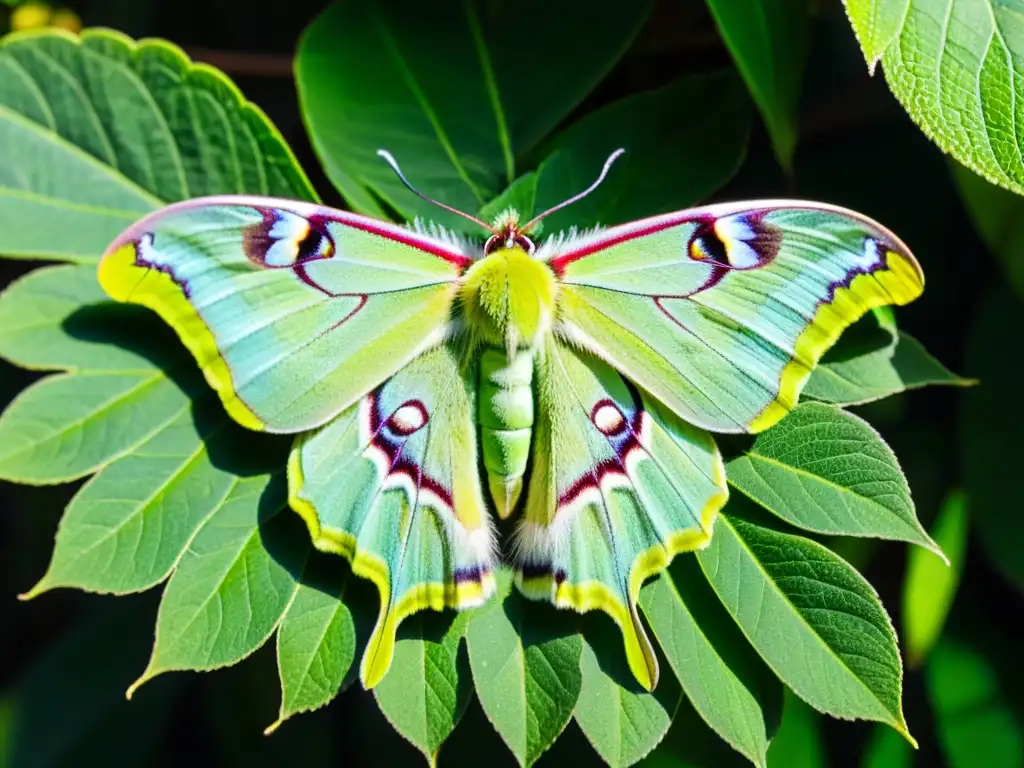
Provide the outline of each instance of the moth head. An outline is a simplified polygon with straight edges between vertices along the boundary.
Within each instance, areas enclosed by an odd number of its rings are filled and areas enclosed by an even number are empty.
[[[500,213],[494,220],[490,230],[494,233],[489,237],[484,246],[484,252],[485,256],[489,255],[500,249],[520,248],[531,256],[536,248],[533,240],[522,233],[519,226],[519,212],[513,208],[508,208]]]

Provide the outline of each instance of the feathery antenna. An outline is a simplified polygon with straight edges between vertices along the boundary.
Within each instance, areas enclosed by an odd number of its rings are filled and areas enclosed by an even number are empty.
[[[524,233],[545,217],[567,206],[580,200],[588,195],[598,188],[604,180],[611,166],[625,151],[622,147],[612,153],[606,160],[599,176],[591,185],[581,192],[536,216],[524,225],[518,229],[520,232]]]
[[[463,217],[479,225],[486,230],[495,235],[501,234],[496,231],[489,225],[483,221],[472,215],[447,205],[425,195],[411,185],[404,175],[394,157],[387,150],[381,149],[377,149],[377,155],[383,158],[391,167],[405,187],[419,197],[445,210]]]

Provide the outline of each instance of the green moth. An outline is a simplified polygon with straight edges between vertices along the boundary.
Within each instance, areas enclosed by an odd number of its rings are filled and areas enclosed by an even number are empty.
[[[482,246],[433,225],[405,227],[304,202],[225,195],[173,204],[142,219],[111,244],[99,267],[100,283],[112,298],[152,307],[175,329],[234,419],[250,429],[297,434],[288,465],[289,503],[305,519],[316,547],[346,556],[356,574],[372,580],[380,592],[380,614],[361,663],[361,680],[368,689],[380,681],[392,662],[397,625],[416,610],[476,607],[492,594],[499,555],[492,514],[519,519],[508,554],[524,595],[580,611],[603,610],[620,626],[631,670],[646,689],[656,686],[659,664],[635,608],[641,584],[678,554],[705,546],[728,495],[723,462],[710,432],[757,432],[771,427],[795,405],[811,370],[844,329],[872,307],[910,302],[922,293],[924,276],[906,246],[890,231],[852,211],[812,202],[773,200],[705,206],[592,232],[559,234],[536,243],[529,233],[550,210],[521,225],[515,210],[478,224],[491,235]],[[610,157],[595,184],[557,208],[575,201],[599,185],[620,150]],[[381,152],[407,185],[391,155]]]

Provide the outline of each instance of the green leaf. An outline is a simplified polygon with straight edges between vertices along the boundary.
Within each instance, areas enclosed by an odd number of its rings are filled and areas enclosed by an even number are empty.
[[[278,720],[264,731],[269,735],[287,719],[298,713],[313,710],[326,705],[354,679],[350,673],[356,650],[356,628],[352,612],[345,602],[345,595],[352,573],[341,558],[313,554],[310,559],[296,593],[282,620],[277,636],[277,658],[281,683],[282,697]]]
[[[521,765],[530,766],[552,744],[568,723],[579,698],[582,684],[580,664],[583,645],[580,634],[567,630],[568,618],[549,606],[529,602],[511,587],[512,577],[506,569],[498,573],[499,591],[473,618],[466,632],[471,669],[478,697],[487,716]]]
[[[870,67],[881,57],[889,87],[918,126],[947,153],[991,182],[1020,194],[1024,193],[1024,134],[1015,105],[1020,78],[1024,75],[1024,12],[1018,4],[995,0],[972,0],[963,3],[952,0],[847,0],[846,6]]]
[[[152,368],[152,361],[132,348],[138,346],[142,331],[159,333],[158,341],[169,340],[172,350],[183,351],[166,328],[155,321],[156,317],[150,311],[117,306],[107,298],[97,282],[95,266],[90,265],[62,265],[37,269],[11,283],[0,296],[0,356],[24,368],[39,369],[143,370]]]
[[[20,393],[0,417],[0,478],[34,484],[65,482],[87,474],[134,450],[189,411],[189,397],[160,370],[152,369],[135,371],[85,371],[75,374],[60,374],[41,380]]]
[[[952,176],[966,210],[975,228],[991,254],[996,257],[1019,297],[1024,297],[1024,226],[1020,225],[1024,217],[1024,202],[1019,195],[1004,190],[957,163],[950,163]]]
[[[614,766],[631,766],[656,747],[668,730],[679,703],[681,694],[679,687],[671,677],[663,677],[653,693],[644,690],[638,685],[629,668],[622,650],[621,636],[603,616],[589,616],[585,621],[581,664],[582,683],[574,714],[575,720],[591,744],[607,765]]]
[[[721,655],[736,647],[735,629],[721,624],[699,600],[711,596],[695,594],[694,576],[701,578],[695,562],[687,562],[680,556],[672,566],[672,576],[667,572],[645,586],[641,592],[640,604],[674,673],[691,704],[717,734],[756,765],[764,766],[768,741],[764,716],[757,695],[756,685],[749,674],[740,675],[746,665],[736,663],[736,653],[730,654],[735,668]],[[700,607],[703,622],[697,622],[690,605]]]
[[[899,332],[897,343],[857,355],[848,359],[825,362],[815,368],[802,393],[802,397],[842,406],[857,405],[875,401],[909,390],[934,385],[965,387],[975,385],[977,381],[958,376],[950,371],[924,349],[922,344],[907,333]]]
[[[549,232],[600,225],[611,225],[687,207],[719,190],[735,173],[744,159],[750,128],[750,106],[739,79],[731,71],[685,77],[667,86],[627,97],[591,112],[543,146],[548,158],[538,170],[536,205],[538,211],[554,206],[583,190],[595,180],[609,154],[619,146],[626,150],[600,187],[584,199],[544,220]],[[700,120],[694,120],[694,104],[700,104]],[[680,173],[665,173],[666,168],[680,168]]]
[[[516,177],[516,162],[578,105],[623,54],[647,18],[652,3],[648,0],[624,5],[610,0],[569,0],[554,5],[538,0],[526,0],[515,6],[469,0],[459,3],[429,4],[378,0],[332,5],[309,26],[300,43],[295,69],[302,111],[314,147],[330,179],[354,209],[380,217],[384,212],[381,201],[407,219],[419,215],[464,229],[465,222],[410,194],[375,151],[382,146],[393,154],[412,183],[431,196],[466,212],[476,211]],[[510,22],[510,12],[517,19],[544,20],[527,26]]]
[[[638,764],[644,768],[749,768],[750,762],[729,746],[702,720],[684,695],[668,732],[658,747]]]
[[[776,156],[783,167],[790,173],[797,140],[797,122],[800,93],[808,47],[809,28],[807,6],[802,0],[706,0],[723,39],[766,123]]]
[[[801,768],[827,768],[828,763],[826,750],[820,727],[821,716],[791,693],[786,695],[781,726],[768,751],[768,768],[789,768],[797,766]]]
[[[708,548],[698,553],[698,560],[711,585],[756,650],[789,688],[818,710],[840,717],[883,721],[911,739],[901,710],[902,668],[894,630],[873,589],[855,570],[821,545],[801,537],[774,531],[734,517],[721,516],[716,522],[715,533]]]
[[[1008,468],[1019,466],[1024,462],[1021,439],[1024,429],[1024,413],[1011,405],[1019,398],[1021,377],[1024,373],[1024,362],[1019,355],[1009,353],[999,340],[1006,338],[1007,330],[1024,327],[1024,305],[1004,286],[999,286],[984,297],[966,338],[966,364],[985,384],[965,394],[960,417],[960,446],[964,475],[964,487],[970,509],[972,525],[992,565],[1020,590],[1024,592],[1024,560],[1021,556],[1020,543],[1024,538],[1024,516],[1018,513],[1020,494],[1018,479]]]
[[[906,17],[910,0],[843,0],[846,10],[868,65],[869,73],[873,74],[876,66],[886,49],[899,33]]]
[[[244,193],[315,199],[315,194],[282,138],[260,110],[248,102],[225,76],[208,66],[193,64],[178,48],[162,41],[136,42],[108,30],[88,30],[79,38],[56,29],[7,36],[0,44],[0,145],[5,146],[5,161],[0,169],[0,253],[10,256],[94,262],[114,238],[136,219],[168,202],[217,193]],[[47,222],[47,226],[26,226],[26,222]]]
[[[999,678],[1000,673],[983,654],[959,643],[944,639],[934,649],[925,667],[925,677],[937,726],[938,737],[950,768],[973,768],[978,765],[987,768],[1017,768],[1024,763],[1024,736],[1014,713],[1000,691]]]
[[[791,524],[816,532],[901,540],[919,544],[942,554],[917,520],[908,485],[895,456],[876,431],[862,419],[832,406],[815,403],[802,403],[774,428],[759,435],[747,453],[727,463],[727,476],[731,484],[755,501]]]
[[[392,726],[423,753],[431,764],[435,764],[439,749],[457,725],[468,704],[471,691],[467,670],[460,669],[458,652],[469,614],[419,612],[401,623],[391,668],[374,690],[378,706]]]
[[[240,479],[218,511],[199,529],[165,588],[157,619],[156,640],[147,669],[128,691],[129,697],[145,682],[162,673],[174,670],[208,670],[233,664],[252,653],[268,639],[296,595],[299,578],[310,548],[308,534],[298,517],[286,507],[281,479],[265,475]]]
[[[536,210],[536,201],[538,172],[530,172],[518,178],[499,195],[482,207],[477,213],[477,217],[489,224],[497,216],[509,208],[515,209],[520,215],[520,219],[523,223],[533,216]],[[543,222],[539,222],[531,232],[534,236],[543,230]]]
[[[51,562],[44,577],[25,597],[32,597],[56,587],[75,587],[89,591],[123,593],[144,590],[164,580],[177,563],[200,527],[220,511],[240,479],[233,472],[213,464],[210,453],[251,438],[244,430],[233,425],[210,395],[195,405],[202,428],[196,426],[197,415],[189,407],[134,450],[105,467],[75,495],[61,519]]]
[[[968,520],[966,499],[961,492],[955,492],[945,501],[933,527],[935,541],[947,555],[949,563],[944,563],[935,555],[924,550],[914,549],[909,554],[903,596],[904,645],[908,664],[911,668],[919,666],[938,639],[958,589],[967,544]]]

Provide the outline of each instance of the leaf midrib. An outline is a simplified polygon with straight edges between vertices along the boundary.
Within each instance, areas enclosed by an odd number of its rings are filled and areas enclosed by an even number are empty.
[[[111,166],[102,162],[97,158],[69,141],[59,134],[41,126],[0,104],[0,120],[6,120],[17,125],[21,129],[36,134],[46,141],[57,146],[63,151],[74,156],[84,164],[89,165],[133,194],[140,200],[150,205],[153,210],[166,204],[150,192],[144,189]],[[136,212],[136,218],[142,212]]]
[[[761,574],[766,584],[770,584],[777,595],[790,609],[792,614],[806,629],[823,650],[837,662],[861,688],[869,694],[870,698],[878,704],[887,715],[893,717],[893,723],[899,725],[902,721],[902,716],[896,717],[863,680],[848,666],[843,657],[835,653],[797,607],[791,601],[788,596],[768,573],[763,565],[750,548],[746,541],[731,524],[725,515],[720,515],[720,519],[725,521],[739,545],[747,554],[750,560]],[[738,626],[764,660],[774,670],[774,665],[764,655],[750,637],[742,623],[737,622]],[[820,546],[809,540],[805,541],[813,546]],[[902,689],[901,683],[898,687]]]
[[[371,16],[390,58],[434,131],[439,142],[457,174],[482,207],[486,201],[486,195],[473,181],[454,148],[437,115],[422,89],[418,81],[406,62],[386,21],[382,16],[374,3],[371,7]]]
[[[845,486],[840,485],[820,475],[816,475],[809,471],[764,455],[751,450],[745,453],[744,457],[757,459],[770,466],[791,472],[799,477],[815,482],[837,492],[850,495],[872,506],[882,510],[892,515],[899,516],[895,511],[872,498],[860,494]],[[901,490],[907,490],[901,486]]]

